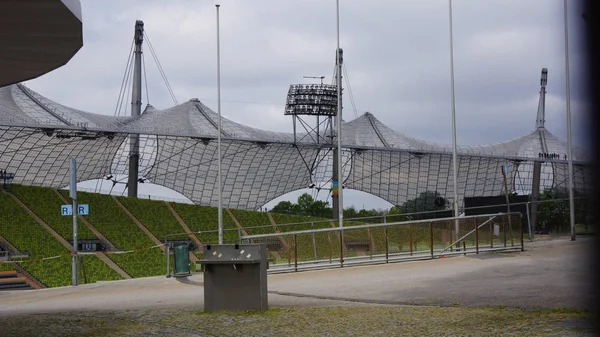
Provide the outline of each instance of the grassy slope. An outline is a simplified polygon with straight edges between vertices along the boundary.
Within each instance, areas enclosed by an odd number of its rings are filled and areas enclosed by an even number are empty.
[[[218,209],[214,207],[177,203],[171,203],[173,207],[182,219],[191,230],[195,232],[206,232],[197,235],[201,242],[205,244],[214,244],[218,242]],[[223,212],[222,220],[224,230],[223,237],[223,243],[235,243],[239,242],[237,227],[229,215],[225,212]]]
[[[147,249],[154,244],[118,206],[110,196],[78,192],[78,202],[90,204],[90,215],[85,217],[119,249],[135,252],[123,254],[108,254],[111,259],[134,277],[158,275],[165,273],[164,256],[159,248]],[[32,219],[7,195],[2,195],[4,212],[0,213],[0,222],[8,225],[0,227],[0,233],[21,250],[29,250],[32,257],[47,257],[67,253],[66,249]],[[124,206],[156,236],[162,241],[166,234],[179,233],[183,231],[164,202],[160,201],[119,197]],[[62,202],[56,197],[51,189],[15,185],[15,194],[62,236],[69,240],[71,233],[71,222],[56,211]],[[217,243],[217,208],[185,204],[172,203],[173,207],[193,231],[214,231],[197,235],[203,243]],[[317,259],[339,258],[339,234],[334,232],[314,234],[298,235],[299,260],[313,259],[315,252],[313,241],[315,242]],[[70,261],[68,257],[28,263],[25,268],[43,282],[53,286],[70,284]],[[331,227],[330,222],[319,218],[271,213],[279,229],[283,232]],[[232,213],[249,234],[265,234],[275,232],[266,213],[231,209]],[[385,230],[373,229],[369,232],[364,229],[346,231],[344,238],[347,243],[368,241],[373,237],[373,254],[382,254],[385,250]],[[111,270],[93,255],[86,255],[83,259],[89,281],[119,279],[119,275]],[[390,253],[409,250],[409,230],[407,226],[388,228],[387,234],[390,245]],[[413,249],[424,250],[429,248],[429,228],[427,224],[412,227]],[[223,217],[225,243],[238,242],[238,232],[235,224],[225,211]],[[443,247],[442,231],[447,229],[441,224],[434,228],[434,248]],[[480,242],[489,241],[489,230],[483,228],[479,235]],[[81,228],[79,238],[93,237],[93,233]],[[293,236],[284,236],[285,240],[293,247]],[[354,221],[345,223],[348,227],[363,223]],[[357,256],[357,252],[346,251],[345,256]],[[471,225],[467,223],[461,231],[468,231]],[[68,197],[68,191],[62,190],[63,195]],[[287,259],[286,252],[281,252],[283,258]],[[472,245],[475,238],[468,237]]]
[[[169,209],[164,201],[131,198],[127,197],[117,197],[120,202],[147,228],[160,240],[164,241],[166,234],[182,233],[183,229],[179,224]]]
[[[32,186],[12,185],[11,192],[30,208],[33,212],[60,235],[67,240],[72,240],[73,230],[73,226],[72,217],[68,216],[62,216],[60,213],[60,206],[64,204],[52,189]],[[94,239],[98,239],[85,225],[80,225],[77,232],[79,240]]]
[[[70,253],[68,249],[60,244],[53,236],[42,227],[28,214],[24,211],[20,205],[4,192],[0,192],[0,205],[2,205],[2,212],[0,212],[0,234],[6,239],[17,249],[22,252],[29,251],[29,257],[23,260],[30,261],[39,260],[35,262],[23,262],[18,264],[39,281],[49,286],[55,286],[68,285],[70,281],[65,275],[66,273],[56,272],[63,269],[64,261],[70,260],[70,256],[42,261],[38,259],[57,256]]]
[[[78,192],[78,202],[89,204],[90,209],[89,214],[86,218],[91,224],[119,249],[127,251],[134,250],[134,253],[120,254],[116,254],[108,252],[108,257],[112,260],[130,275],[134,277],[140,277],[161,275],[164,268],[164,257],[160,249],[148,249],[155,244],[133,221],[116,203],[111,196],[84,192]],[[61,191],[62,194],[68,196],[68,191]]]
[[[240,224],[246,231],[249,235],[253,235],[274,233],[275,231],[266,212],[262,212],[250,211],[246,210],[242,210],[230,209],[230,210]]]

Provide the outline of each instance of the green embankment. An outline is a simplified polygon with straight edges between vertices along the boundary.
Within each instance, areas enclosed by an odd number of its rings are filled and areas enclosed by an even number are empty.
[[[110,259],[134,278],[166,274],[165,256],[150,238],[135,223],[115,201],[112,196],[82,192],[78,192],[78,202],[90,205],[90,214],[84,217],[118,249],[106,252]],[[29,253],[29,257],[23,258],[19,265],[41,282],[50,287],[71,285],[71,257],[68,249],[40,225],[14,200],[3,191],[0,195],[1,210],[0,215],[0,234],[20,251]],[[430,249],[430,233],[433,233],[433,249],[437,250],[447,246],[454,237],[454,223],[436,222],[431,230],[428,223],[398,226],[389,228],[349,229],[365,223],[358,221],[344,221],[345,257],[385,253],[386,239],[389,243],[388,253],[408,252],[412,247],[412,251],[426,251]],[[340,255],[340,232],[331,232],[300,234],[295,237],[285,234],[294,231],[337,227],[337,221],[305,216],[271,213],[277,228],[282,232],[281,237],[287,244],[279,245],[279,238],[271,238],[264,241],[282,261],[293,260],[294,251],[298,250],[298,260],[327,259],[337,260]],[[62,202],[52,189],[14,185],[12,192],[38,216],[66,240],[70,240],[72,235],[71,217],[61,217],[59,210]],[[155,236],[162,241],[167,234],[182,233],[183,229],[164,201],[118,197],[119,201]],[[202,243],[211,244],[218,243],[217,224],[218,211],[216,207],[171,203],[173,208],[193,232],[202,232],[197,235]],[[111,269],[94,254],[85,254],[81,256],[80,283],[121,279],[120,275]],[[230,209],[235,218],[250,235],[270,234],[275,232],[267,213]],[[224,243],[239,243],[239,230],[226,209],[223,213]],[[492,227],[487,225],[478,230],[479,245],[489,244]],[[465,234],[487,219],[461,221],[460,236]],[[79,239],[96,239],[95,235],[85,226],[79,226]],[[468,248],[472,248],[476,242],[475,234],[470,234],[465,240]],[[493,236],[494,245],[502,244],[504,235],[503,229],[499,236]],[[14,269],[8,264],[0,264],[0,270]],[[519,240],[518,229],[513,229],[513,240]],[[68,199],[68,191],[60,190],[62,194]]]
[[[132,198],[126,197],[116,197],[149,231],[161,241],[164,242],[166,235],[170,234],[183,233],[184,231],[171,212],[164,201]]]
[[[133,221],[116,203],[111,196],[100,194],[82,192],[78,192],[77,197],[79,204],[89,204],[89,214],[84,217],[113,244],[119,249],[126,250],[130,250],[144,248],[149,248],[155,244],[145,234],[141,229],[137,227]],[[61,190],[64,196],[68,197],[68,191]]]
[[[93,283],[97,281],[118,280],[123,279],[118,273],[109,267],[101,260],[94,254],[82,254],[79,266],[80,279],[82,279],[87,283]]]
[[[240,224],[246,231],[250,235],[270,234],[275,232],[267,213],[263,212],[250,211],[246,210],[242,210],[230,209],[231,212],[235,217]]]
[[[57,271],[63,268],[62,262],[70,259],[70,256],[40,261],[41,258],[45,258],[59,256],[70,253],[68,249],[62,245],[47,231],[34,220],[29,214],[25,212],[21,206],[6,193],[0,191],[0,204],[3,210],[0,213],[0,234],[18,250],[22,253],[28,252],[29,256],[21,260],[34,262],[21,262],[18,264],[39,281],[48,286],[60,286],[70,284],[70,278]],[[22,259],[14,259],[18,261]]]
[[[188,227],[194,232],[204,232],[196,235],[203,244],[214,244],[218,243],[218,209],[215,207],[203,206],[179,203],[170,203]],[[222,222],[223,224],[223,243],[238,243],[239,239],[237,227],[229,215],[223,210]]]
[[[72,240],[73,234],[73,224],[72,217],[61,215],[60,208],[64,203],[56,194],[52,189],[48,188],[29,186],[13,185],[10,192],[25,204],[40,218],[66,240]],[[91,239],[96,240],[97,238],[85,225],[79,225],[77,231],[78,239],[83,240]]]
[[[42,227],[11,198],[6,193],[0,193],[2,207],[3,211],[0,216],[0,233],[16,248],[22,252],[29,252],[29,257],[16,258],[22,268],[46,286],[51,287],[72,285],[71,272],[72,258],[68,249]],[[67,240],[72,240],[72,217],[60,217],[60,209],[61,201],[52,189],[17,185],[13,185],[10,190],[39,217],[60,235]],[[79,281],[81,284],[94,282],[98,280],[107,280],[122,279],[119,275],[111,269],[94,255],[85,255],[79,269],[86,270],[86,278],[80,277]],[[78,239],[96,239],[95,235],[84,226],[79,226],[78,231]],[[2,270],[10,270],[15,268],[9,264],[2,264]]]
[[[115,263],[123,268],[128,274],[134,278],[151,276],[166,275],[166,267],[165,256],[159,248],[154,248],[150,249],[137,251],[133,253],[117,254],[107,254]]]
[[[151,249],[155,244],[133,221],[117,204],[112,198],[112,196],[107,195],[83,192],[78,192],[78,202],[88,204],[90,209],[86,219],[112,243],[119,250],[127,251],[129,253],[119,254],[111,252],[107,252],[107,256],[112,260],[128,274],[133,277],[140,277],[161,275],[165,267],[164,256],[160,249]],[[63,196],[68,196],[68,191],[62,190]]]

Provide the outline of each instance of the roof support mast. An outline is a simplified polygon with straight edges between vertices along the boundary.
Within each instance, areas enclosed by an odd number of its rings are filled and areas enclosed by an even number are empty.
[[[541,74],[540,87],[541,85],[540,94],[538,108],[536,122],[536,129],[544,128],[545,120],[545,99],[547,80],[548,72],[547,68],[542,68]]]
[[[143,21],[137,20],[135,24],[134,45],[134,70],[132,90],[131,113],[132,117],[139,117],[141,114],[141,98],[142,92],[141,88],[142,84],[141,67],[142,49],[144,26]],[[128,197],[137,197],[138,191],[139,159],[139,134],[130,134],[130,141],[129,169],[128,180]]]
[[[539,135],[541,150],[542,153],[547,153],[549,152],[547,147],[544,128],[545,128],[545,99],[548,76],[548,72],[547,68],[542,68],[540,83],[540,94],[536,122],[536,129]],[[532,203],[529,204],[530,210],[530,219],[534,232],[537,230],[537,225],[538,205],[540,197],[540,189],[541,173],[542,161],[538,160],[533,163],[532,185],[531,190],[531,197]]]

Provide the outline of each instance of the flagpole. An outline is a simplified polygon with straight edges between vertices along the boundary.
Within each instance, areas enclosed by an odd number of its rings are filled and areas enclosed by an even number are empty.
[[[219,9],[220,5],[216,3],[217,33],[217,99],[218,121],[218,190],[218,244],[223,244],[223,234],[222,211],[222,186],[221,163],[221,106],[220,83],[220,42],[219,19]]]

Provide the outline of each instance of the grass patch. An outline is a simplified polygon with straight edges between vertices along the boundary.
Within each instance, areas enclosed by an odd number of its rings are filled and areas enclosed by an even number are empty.
[[[60,208],[64,203],[56,194],[53,189],[41,187],[18,185],[16,184],[11,186],[11,193],[28,206],[29,209],[31,210],[62,237],[67,240],[72,240],[73,236],[72,216],[62,216],[60,213]],[[83,224],[78,225],[78,240],[94,240],[98,238]]]
[[[268,308],[270,309],[260,311],[252,310],[233,312],[222,311],[210,312],[196,312],[196,315],[203,316],[216,316],[227,315],[235,317],[248,316],[270,316],[279,315],[286,312],[286,309],[278,308]]]
[[[119,280],[123,279],[118,273],[109,267],[94,254],[81,254],[81,260],[79,269],[80,273],[80,284],[89,283],[93,283],[99,281],[115,280]]]
[[[216,244],[218,241],[218,208],[214,207],[177,203],[170,203],[184,222],[193,232],[204,232],[197,235],[200,241],[204,244]],[[224,231],[223,234],[223,243],[238,243],[239,239],[237,227],[226,211],[223,211],[222,222]]]
[[[163,242],[167,234],[181,233],[184,231],[164,201],[153,200],[125,197],[117,197],[118,200],[154,235]]]
[[[32,336],[175,336],[369,336],[375,335],[388,336],[582,336],[594,331],[584,324],[570,325],[562,322],[574,322],[581,323],[592,318],[588,313],[544,311],[521,311],[487,308],[434,307],[411,306],[354,306],[350,307],[295,307],[272,308],[263,312],[205,313],[192,309],[151,308],[140,310],[61,313],[0,317],[3,334],[27,337]]]
[[[107,256],[127,273],[134,278],[143,277],[162,275],[166,275],[166,262],[164,253],[158,248],[153,248],[151,249],[138,251],[129,253],[117,254],[107,254]]]

